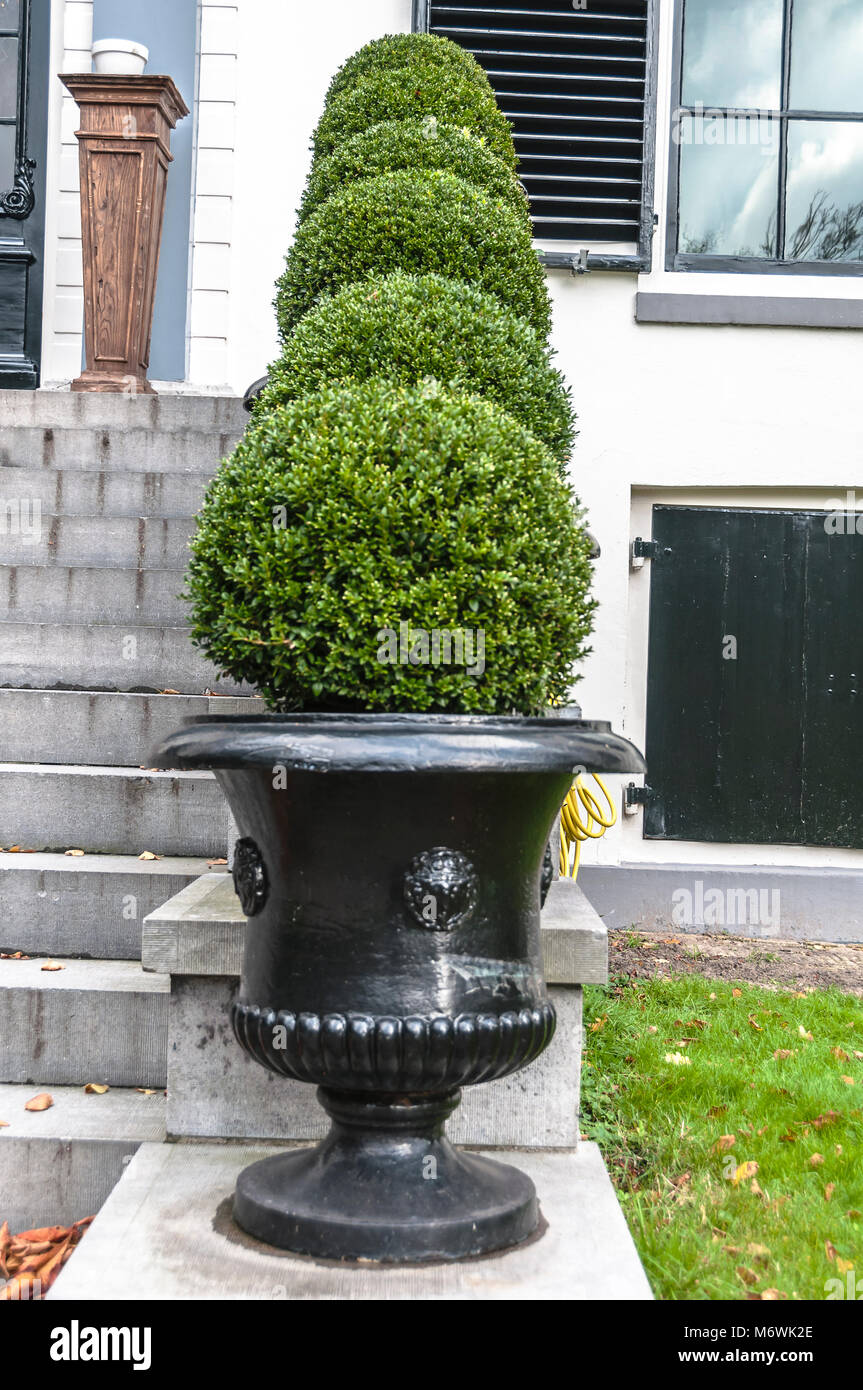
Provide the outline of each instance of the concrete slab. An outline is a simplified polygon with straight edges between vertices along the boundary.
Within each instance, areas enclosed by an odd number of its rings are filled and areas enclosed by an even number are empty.
[[[164,1137],[164,1095],[160,1090],[149,1096],[129,1089],[112,1089],[103,1096],[85,1094],[81,1087],[51,1087],[54,1104],[49,1111],[27,1112],[23,1106],[35,1094],[32,1086],[0,1085],[0,1118],[8,1127],[0,1129],[0,1223],[7,1219],[13,1232],[49,1225],[66,1225],[98,1212],[142,1141],[160,1142]]]
[[[653,1297],[597,1146],[585,1143],[576,1155],[503,1151],[495,1156],[518,1165],[536,1184],[547,1230],[540,1237],[510,1252],[455,1264],[397,1267],[327,1263],[272,1250],[247,1237],[231,1220],[231,1200],[237,1176],[245,1166],[277,1150],[248,1146],[143,1144],[48,1296],[49,1300],[187,1300],[494,1301],[649,1300]]]
[[[127,517],[194,517],[200,508],[209,477],[204,473],[147,473],[136,471],[109,472],[83,469],[0,467],[0,497],[27,499],[31,504],[38,502],[44,518],[45,514]]]
[[[180,596],[184,588],[185,572],[178,569],[108,569],[101,567],[52,565],[43,567],[7,564],[0,567],[0,622],[70,625],[84,623],[171,628],[182,627],[188,623],[189,607]]]
[[[584,866],[579,877],[586,894],[608,929],[635,927],[675,932],[721,931],[753,939],[776,938],[840,942],[863,942],[863,869],[841,868],[755,867],[746,865],[640,864],[625,863],[617,866]],[[722,904],[705,924],[705,904]]]
[[[195,521],[189,518],[176,518],[91,515],[54,515],[43,513],[35,534],[5,534],[3,555],[6,563],[20,567],[69,566],[82,566],[137,570],[160,569],[183,570],[190,559],[189,540],[195,529]]]
[[[318,1138],[327,1130],[327,1120],[315,1099],[315,1087],[268,1073],[239,1047],[230,1027],[230,1007],[238,985],[236,979],[173,977],[169,1019],[167,1130],[173,1138],[208,1137],[296,1140]],[[463,1089],[462,1102],[447,1127],[455,1142],[551,1149],[575,1149],[579,1140],[579,1099],[582,1040],[582,988],[550,986],[550,995],[558,1016],[557,1032],[549,1048],[530,1066],[510,1077]]]
[[[206,772],[153,771],[136,768],[0,763],[0,846],[20,845],[23,850],[58,851],[76,847],[92,853],[124,855],[146,851],[171,856],[220,857],[225,842],[227,807],[214,775]]]
[[[180,975],[201,976],[237,976],[241,975],[246,921],[233,887],[230,874],[212,874],[188,886],[148,917],[144,925],[142,956],[144,968]],[[542,915],[542,938],[546,980],[550,984],[606,983],[608,954],[606,930],[579,887],[569,879],[553,882]]]
[[[143,973],[135,962],[67,960],[60,971],[43,971],[44,959],[0,961],[0,1083],[31,1084],[41,1089],[56,1085],[75,1085],[96,1082],[116,1086],[164,1087],[166,1071],[167,1031],[170,982],[167,976]]]
[[[0,854],[0,952],[140,961],[142,923],[145,917],[180,886],[193,882],[208,871],[207,861],[200,858],[164,858],[154,861],[142,861],[133,856],[86,855],[82,858],[69,858],[61,854]]]

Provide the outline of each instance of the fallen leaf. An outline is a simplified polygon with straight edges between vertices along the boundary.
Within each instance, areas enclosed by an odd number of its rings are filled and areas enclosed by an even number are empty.
[[[831,1110],[820,1115],[809,1123],[816,1129],[820,1129],[825,1126],[833,1123],[842,1117],[838,1114],[840,1113]]]
[[[850,1220],[856,1221],[861,1219],[861,1215],[863,1215],[860,1210],[851,1208],[845,1212],[845,1217]]]
[[[834,1262],[838,1253],[835,1247],[829,1239],[825,1241],[825,1250],[827,1258],[830,1262]]]
[[[749,1298],[760,1299],[763,1301],[776,1301],[781,1300],[783,1296],[780,1291],[774,1288],[770,1288],[758,1294],[750,1294],[746,1296]]]
[[[61,964],[48,960],[41,968],[42,971],[47,972],[55,972],[64,970],[65,966]]]
[[[747,1244],[747,1253],[755,1258],[758,1263],[767,1263],[771,1257],[771,1253],[770,1249],[762,1244],[754,1243]]]
[[[757,1162],[753,1160],[749,1160],[738,1165],[733,1179],[733,1183],[736,1187],[742,1181],[754,1177],[759,1170],[759,1166]]]
[[[21,848],[18,844],[10,847],[8,851],[10,853],[21,853]]]
[[[228,862],[226,858],[215,858],[207,861],[210,868],[217,866],[224,865]]]
[[[0,1121],[0,1128],[10,1127],[10,1122]]]
[[[109,1089],[108,1085],[96,1083],[87,1083],[84,1088],[84,1093],[102,1095],[106,1093]]]
[[[716,1000],[717,996],[715,992],[711,992],[709,995],[709,999],[712,1000]]]
[[[47,1093],[40,1093],[25,1103],[25,1110],[33,1112],[40,1112],[52,1107],[54,1103],[52,1097]]]
[[[743,1266],[736,1266],[736,1272],[745,1284],[752,1285],[758,1282],[758,1276],[755,1271]]]
[[[160,693],[164,695],[177,695],[181,692],[170,688],[168,688],[161,691]]]
[[[161,856],[149,851],[144,851],[137,857],[141,861],[154,861],[160,859]]]
[[[849,1060],[849,1054],[840,1047],[836,1046],[831,1049],[831,1055],[840,1060]]]
[[[646,1031],[650,1034],[656,1034],[658,1031],[658,1027],[655,1025],[649,1025]]]
[[[726,1112],[728,1108],[727,1104],[711,1106],[707,1113],[708,1118],[715,1118]]]
[[[798,1033],[801,1038],[805,1040],[812,1041],[813,1039],[813,1035],[805,1029],[803,1025],[798,1025]]]
[[[140,1093],[146,1095],[152,1095],[157,1094],[156,1089],[140,1088],[135,1088],[137,1093]]]
[[[750,1184],[750,1192],[754,1195],[762,1197],[766,1196],[757,1181],[754,1178]]]
[[[748,1022],[753,1029],[757,1031],[763,1031],[763,1027],[756,1020],[751,1014],[748,1018]]]
[[[854,1264],[853,1260],[846,1259],[842,1257],[837,1256],[836,1261],[837,1270],[841,1275],[845,1275],[854,1269]]]
[[[810,1157],[809,1162],[810,1166],[818,1166],[824,1163],[824,1158],[822,1154],[816,1152]]]
[[[714,1146],[719,1153],[725,1152],[733,1148],[736,1142],[736,1136],[733,1134],[726,1134],[719,1137]]]
[[[835,1154],[840,1157],[843,1153],[843,1149],[842,1145],[837,1143],[834,1147],[835,1149]]]
[[[86,852],[81,849],[73,848],[64,852],[66,857],[84,857]]]
[[[742,996],[742,991],[738,988],[734,988],[732,991],[732,997],[738,998]]]
[[[675,1065],[691,1065],[691,1058],[686,1056],[679,1052],[674,1053],[666,1053],[664,1060],[668,1063]]]
[[[840,1079],[847,1085],[854,1086],[856,1083],[854,1078],[848,1075],[841,1075]]]
[[[826,1185],[824,1192],[824,1197],[825,1201],[830,1202],[835,1190],[835,1183],[831,1182]]]
[[[858,1060],[863,1060],[863,1051],[855,1050],[853,1056]]]

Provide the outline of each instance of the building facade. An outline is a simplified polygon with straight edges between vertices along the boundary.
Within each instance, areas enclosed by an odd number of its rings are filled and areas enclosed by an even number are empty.
[[[609,920],[863,940],[863,820],[855,793],[856,747],[863,730],[863,542],[861,378],[863,366],[863,0],[735,0],[547,0],[448,6],[417,0],[281,0],[147,0],[4,0],[0,4],[1,186],[30,196],[21,159],[35,160],[29,216],[0,217],[5,386],[62,389],[81,370],[83,305],[76,108],[57,75],[89,70],[93,38],[122,35],[150,46],[150,71],[173,75],[192,113],[176,130],[150,368],[159,391],[240,395],[277,354],[272,299],[308,168],[310,139],[331,74],[362,43],[386,33],[428,27],[476,51],[512,119],[554,304],[558,361],[572,383],[581,429],[571,471],[602,552],[596,563],[597,629],[577,695],[587,717],[607,719],[648,753],[647,790],[632,794],[616,828],[584,853],[583,885]],[[609,787],[623,812],[627,787]]]

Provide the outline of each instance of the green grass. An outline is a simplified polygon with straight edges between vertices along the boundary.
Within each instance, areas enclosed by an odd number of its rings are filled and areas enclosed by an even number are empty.
[[[634,982],[624,977],[606,987],[585,990],[586,1061],[583,1076],[583,1133],[601,1145],[655,1296],[665,1299],[742,1299],[748,1295],[823,1300],[832,1292],[827,1280],[863,1277],[863,1000],[831,990],[801,995],[699,978]]]

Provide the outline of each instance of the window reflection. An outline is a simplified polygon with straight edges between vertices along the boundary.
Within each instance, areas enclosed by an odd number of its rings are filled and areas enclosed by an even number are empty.
[[[783,0],[686,0],[683,60],[683,103],[750,109],[775,109],[780,105],[783,8]]]
[[[685,117],[681,123],[680,251],[689,254],[771,257],[776,256],[776,211],[779,143],[778,123],[768,119],[717,116],[713,117]]]
[[[17,106],[18,67],[18,38],[4,37],[0,39],[0,118],[15,117]]]
[[[860,111],[863,107],[863,5],[860,0],[794,0],[792,15],[792,40],[790,102],[791,108],[800,111]]]
[[[789,124],[786,217],[786,258],[794,260],[863,261],[863,125],[855,123],[792,120]]]

